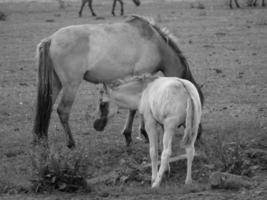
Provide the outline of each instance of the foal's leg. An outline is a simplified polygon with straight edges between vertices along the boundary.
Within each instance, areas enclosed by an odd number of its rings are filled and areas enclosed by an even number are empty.
[[[187,172],[186,177],[185,184],[192,184],[192,163],[194,158],[195,152],[194,143],[193,143],[188,147],[186,147],[187,163]]]
[[[158,171],[158,137],[157,122],[151,117],[149,117],[149,118],[146,122],[145,126],[148,134],[150,147],[149,149],[151,161],[152,171],[151,183],[153,184],[153,183],[156,179]]]
[[[84,7],[88,0],[82,0],[82,2],[79,13],[79,17],[83,16],[82,15],[82,12]]]
[[[95,12],[94,11],[92,5],[92,1],[94,0],[89,0],[88,2],[88,6],[91,12],[92,16],[96,16]]]
[[[115,9],[117,1],[118,0],[113,0],[112,13],[113,16],[115,16]]]
[[[161,163],[160,168],[155,181],[152,185],[152,188],[159,187],[160,184],[163,177],[164,173],[168,168],[169,170],[169,159],[171,155],[172,151],[172,139],[176,129],[177,125],[177,118],[169,118],[171,119],[167,119],[164,123],[164,127],[163,144],[163,151],[161,155]]]
[[[70,149],[71,148],[75,147],[75,142],[73,138],[69,124],[69,117],[71,109],[72,106],[74,101],[77,90],[78,90],[79,84],[71,86],[65,86],[63,89],[63,91],[62,98],[57,109],[58,114],[65,133],[67,145]]]

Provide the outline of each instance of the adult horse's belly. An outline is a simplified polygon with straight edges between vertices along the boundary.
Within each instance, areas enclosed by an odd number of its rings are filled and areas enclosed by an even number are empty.
[[[97,80],[102,81],[107,81],[122,77],[129,75],[133,75],[146,72],[154,72],[158,66],[159,60],[159,54],[156,45],[150,41],[144,38],[140,37],[141,36],[132,30],[131,33],[125,32],[121,32],[113,31],[106,32],[105,29],[100,29],[102,30],[92,31],[90,35],[89,44],[88,65],[88,69],[87,73],[89,73],[91,78],[99,79]]]

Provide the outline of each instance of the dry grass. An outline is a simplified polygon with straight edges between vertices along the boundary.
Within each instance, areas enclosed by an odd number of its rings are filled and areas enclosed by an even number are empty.
[[[89,158],[88,153],[85,149],[77,148],[74,150],[70,150],[63,148],[53,148],[49,151],[45,148],[39,147],[35,147],[32,156],[33,171],[34,173],[32,181],[33,185],[33,191],[38,192],[50,191],[57,190],[67,192],[86,191],[90,191],[90,190],[86,183],[86,179],[88,176],[88,169],[91,165]]]

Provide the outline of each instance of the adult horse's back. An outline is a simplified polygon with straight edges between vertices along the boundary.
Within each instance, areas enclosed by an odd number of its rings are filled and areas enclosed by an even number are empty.
[[[61,29],[42,41],[38,46],[37,51],[39,63],[38,76],[38,92],[36,113],[33,132],[34,136],[34,142],[38,142],[43,141],[47,144],[47,135],[49,123],[53,105],[60,91],[62,90],[62,98],[58,106],[57,111],[66,136],[68,148],[74,147],[74,142],[69,125],[69,116],[77,91],[82,80],[85,80],[92,83],[102,83],[111,81],[122,77],[154,72],[161,71],[167,76],[175,76],[184,78],[189,80],[197,86],[190,71],[185,58],[173,40],[158,27],[149,21],[141,17],[135,16],[123,22],[111,24],[96,24],[70,26]],[[130,138],[133,118],[135,111],[130,111],[123,133],[125,135],[127,144],[131,142]],[[201,97],[203,96],[199,87],[198,88]]]

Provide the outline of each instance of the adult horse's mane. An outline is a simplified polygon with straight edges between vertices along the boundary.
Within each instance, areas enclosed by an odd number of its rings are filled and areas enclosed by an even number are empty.
[[[156,30],[165,42],[169,45],[179,58],[181,63],[185,68],[183,76],[181,77],[190,81],[195,85],[199,93],[201,99],[202,105],[204,101],[204,97],[200,87],[196,82],[193,77],[191,72],[189,68],[189,65],[185,57],[182,52],[178,46],[178,39],[175,35],[170,32],[168,28],[164,27],[162,28],[158,26],[153,18],[144,17],[144,16],[133,15],[129,20],[134,19],[138,19],[143,21],[146,22],[152,26],[154,30]]]

